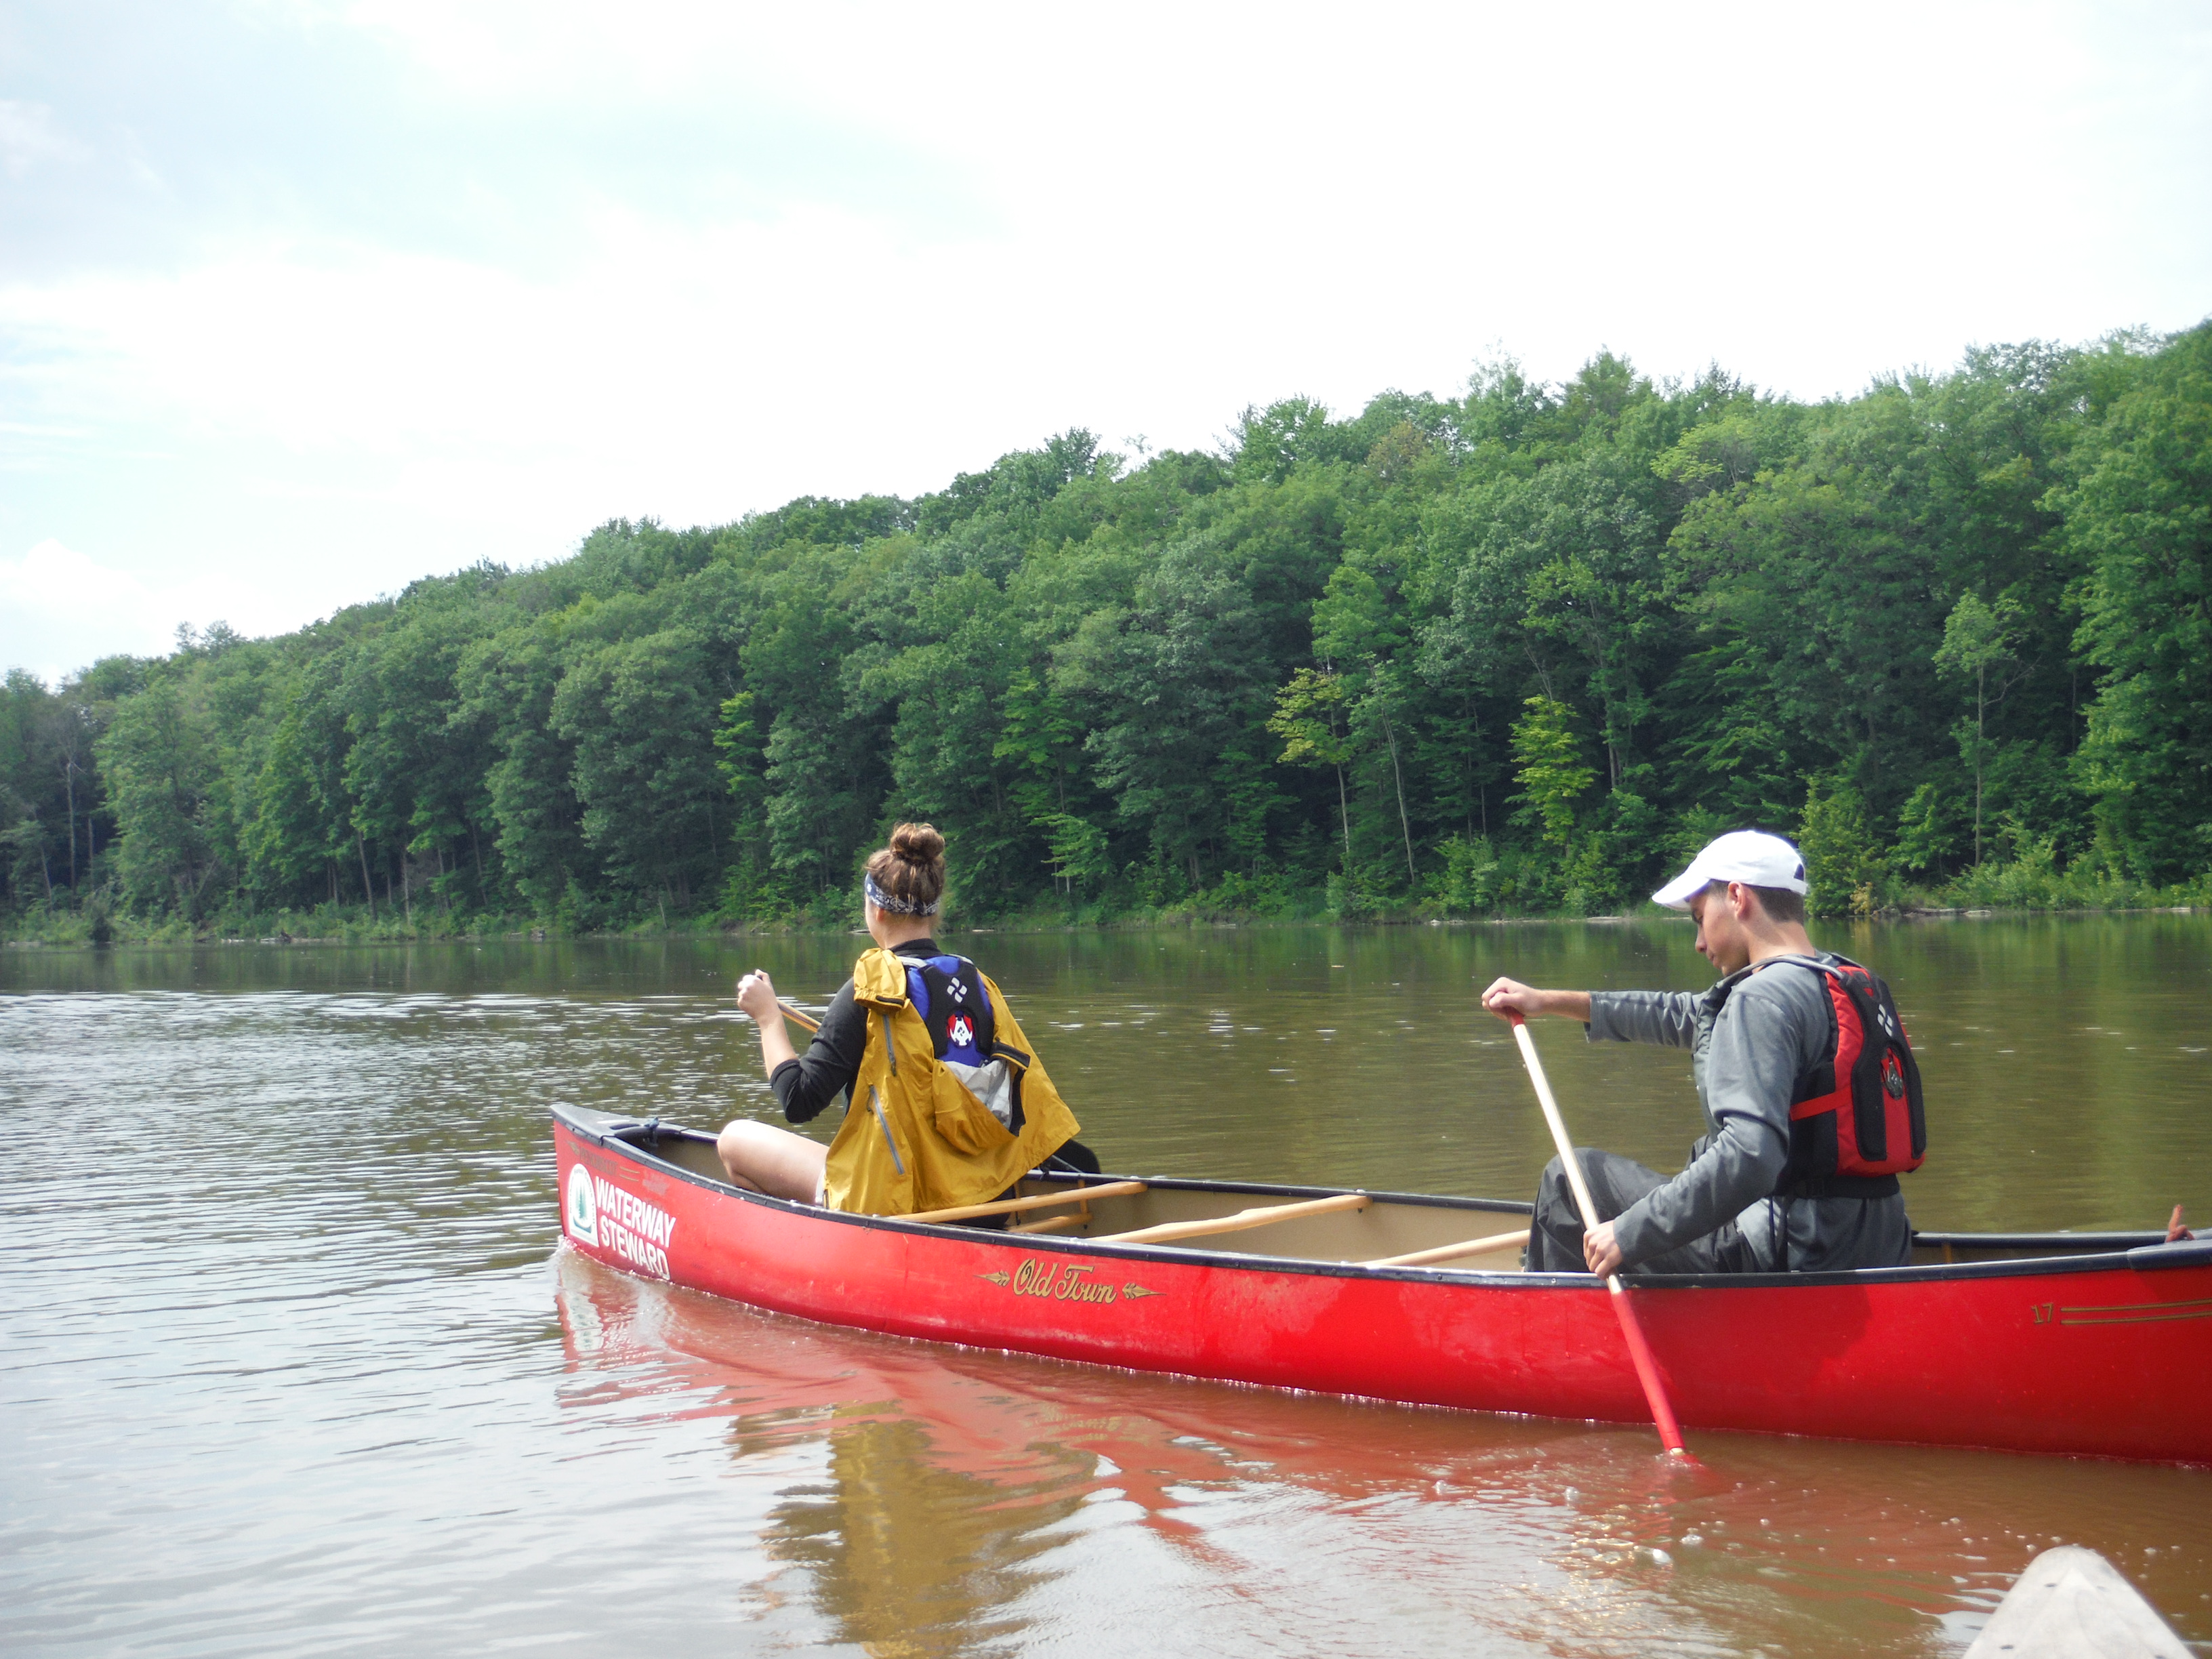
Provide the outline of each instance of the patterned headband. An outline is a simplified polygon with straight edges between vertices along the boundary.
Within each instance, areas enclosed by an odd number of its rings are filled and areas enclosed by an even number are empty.
[[[926,905],[890,896],[878,884],[872,874],[864,874],[864,890],[866,899],[881,909],[888,913],[927,915],[935,915],[939,908],[939,902],[933,901]]]

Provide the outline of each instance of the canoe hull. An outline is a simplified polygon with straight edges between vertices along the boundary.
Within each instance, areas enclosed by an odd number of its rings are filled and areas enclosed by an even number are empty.
[[[556,1114],[555,1137],[568,1242],[608,1265],[759,1307],[838,1325],[1153,1371],[1443,1407],[1626,1423],[1649,1419],[1602,1286],[1586,1277],[1376,1270],[941,1228],[823,1212],[709,1183]],[[2212,1249],[2149,1270],[2122,1256],[1745,1281],[1661,1281],[1635,1289],[1641,1320],[1684,1426],[2175,1462],[2212,1462],[2212,1414],[2203,1410],[2200,1382],[2212,1357]]]

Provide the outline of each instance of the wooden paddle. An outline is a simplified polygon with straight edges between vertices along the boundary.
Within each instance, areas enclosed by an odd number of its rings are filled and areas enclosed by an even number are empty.
[[[1606,1279],[1609,1297],[1661,1437],[1669,1458],[1692,1462],[1650,1352],[1620,1274],[1612,1273]],[[1506,1010],[1586,1230],[1594,1231],[1601,1222],[1523,1016],[1516,1010]]]

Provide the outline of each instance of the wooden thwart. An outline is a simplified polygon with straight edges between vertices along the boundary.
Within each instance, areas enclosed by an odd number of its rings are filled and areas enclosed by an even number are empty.
[[[1225,1217],[1173,1223],[1103,1237],[1099,1242],[1122,1243],[1156,1243],[1255,1228],[1285,1221],[1328,1213],[1364,1209],[1372,1201],[1368,1194],[1354,1193],[1283,1205],[1248,1209]]]
[[[1087,1208],[1081,1212],[1052,1217],[1038,1221],[1009,1226],[1006,1231],[1010,1233],[1030,1235],[1068,1230],[1087,1224],[1092,1218]]]
[[[1356,1265],[1381,1267],[1423,1266],[1526,1244],[1530,1231],[1525,1227],[1515,1231],[1394,1256],[1367,1261]]]
[[[1147,1190],[1146,1182],[1136,1181],[1123,1181],[1077,1188],[1057,1193],[945,1208],[908,1215],[905,1220],[929,1223],[942,1223],[983,1216],[1009,1214],[1032,1209],[1084,1202],[1092,1199],[1140,1194]]]

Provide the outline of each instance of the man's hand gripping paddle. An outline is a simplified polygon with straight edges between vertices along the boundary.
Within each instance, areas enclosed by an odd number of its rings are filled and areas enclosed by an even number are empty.
[[[1686,1463],[1696,1463],[1687,1449],[1623,1282],[1617,1273],[1606,1276],[1609,1297],[1668,1459]],[[1522,1014],[1509,1008],[1506,1012],[1587,1231],[1595,1230],[1601,1224],[1580,1164],[1575,1156],[1559,1111]]]

